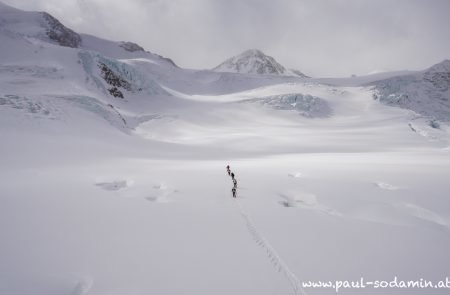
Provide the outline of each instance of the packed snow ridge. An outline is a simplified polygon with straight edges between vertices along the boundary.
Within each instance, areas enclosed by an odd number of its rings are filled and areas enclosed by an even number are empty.
[[[273,57],[266,55],[261,51],[257,49],[249,49],[238,55],[230,58],[225,61],[213,69],[214,71],[221,72],[228,72],[249,74],[270,75],[282,75],[291,76],[308,77],[297,70],[289,70],[277,62]]]

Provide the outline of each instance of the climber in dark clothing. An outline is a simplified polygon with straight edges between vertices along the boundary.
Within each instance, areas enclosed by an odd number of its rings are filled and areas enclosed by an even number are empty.
[[[234,177],[233,179],[233,188],[236,189],[237,189],[237,181]]]
[[[234,187],[233,186],[232,191],[233,198],[236,198],[236,188]]]
[[[234,179],[235,176],[233,172],[231,174],[232,179]]]
[[[227,172],[230,177],[231,173],[230,167],[228,164],[227,166],[226,169],[227,167]]]

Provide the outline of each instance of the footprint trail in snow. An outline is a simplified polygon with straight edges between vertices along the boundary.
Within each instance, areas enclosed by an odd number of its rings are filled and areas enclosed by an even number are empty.
[[[293,289],[295,295],[308,295],[304,289],[301,285],[300,281],[284,262],[275,250],[259,231],[257,229],[248,214],[247,214],[238,200],[235,200],[238,210],[242,217],[245,221],[248,229],[254,240],[257,244],[259,246],[265,250],[267,256],[277,271],[282,273],[287,278]]]

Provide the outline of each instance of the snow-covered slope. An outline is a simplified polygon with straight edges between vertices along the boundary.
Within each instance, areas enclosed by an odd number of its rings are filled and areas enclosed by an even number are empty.
[[[56,19],[49,14],[44,12],[25,12],[6,5],[0,2],[0,26],[3,33],[21,36],[25,38],[36,38],[44,41],[51,42],[64,46],[76,48],[80,46],[81,40],[81,36],[63,25]]]
[[[302,286],[309,281],[360,280],[429,280],[435,282],[446,278],[450,263],[450,212],[448,176],[450,172],[450,129],[444,121],[435,129],[416,112],[383,104],[373,98],[375,84],[363,85],[380,79],[381,75],[344,79],[303,79],[282,75],[266,75],[189,70],[183,69],[135,44],[109,41],[82,34],[79,47],[65,46],[49,38],[43,13],[24,12],[3,6],[0,10],[0,175],[0,295],[33,295],[212,294],[216,295],[331,294],[333,289]],[[419,89],[434,89],[421,95],[430,105],[440,101],[426,97],[431,93],[446,95],[445,85],[447,68],[446,64],[425,72],[412,85]],[[424,289],[373,288],[340,290],[341,294],[424,294]],[[224,169],[228,163],[237,177],[238,198],[231,198],[232,182]],[[448,294],[448,289],[435,288],[433,294]],[[399,74],[389,73],[381,77],[391,79]]]
[[[21,37],[28,41],[37,40],[74,48],[80,48],[97,51],[103,55],[116,59],[125,58],[146,58],[176,66],[172,60],[146,51],[137,44],[130,42],[117,42],[106,40],[93,36],[85,34],[79,34],[66,27],[54,17],[45,12],[34,12],[22,11],[6,5],[0,2],[0,28],[2,33],[10,36]]]
[[[385,104],[410,109],[431,119],[435,119],[450,122],[450,60],[446,60],[431,67],[425,71],[413,74],[398,76],[372,83],[375,91],[374,98]]]
[[[225,61],[212,70],[219,72],[224,72],[243,73],[248,74],[271,75],[283,75],[298,76],[303,78],[308,77],[297,70],[289,70],[284,67],[276,61],[273,57],[265,55],[264,53],[257,49],[250,49],[236,56],[230,58]]]

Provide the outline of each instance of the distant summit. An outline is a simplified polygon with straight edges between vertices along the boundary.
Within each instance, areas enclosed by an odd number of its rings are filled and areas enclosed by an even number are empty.
[[[215,68],[214,69],[215,71],[224,72],[249,73],[252,74],[262,74],[283,75],[287,70],[273,58],[256,49],[250,49],[236,56],[230,58]]]
[[[213,69],[214,71],[221,72],[243,73],[246,74],[273,75],[295,76],[304,77],[308,77],[297,70],[291,70],[287,69],[276,61],[273,57],[266,55],[261,51],[257,49],[251,49],[245,51],[242,53],[228,59]]]

